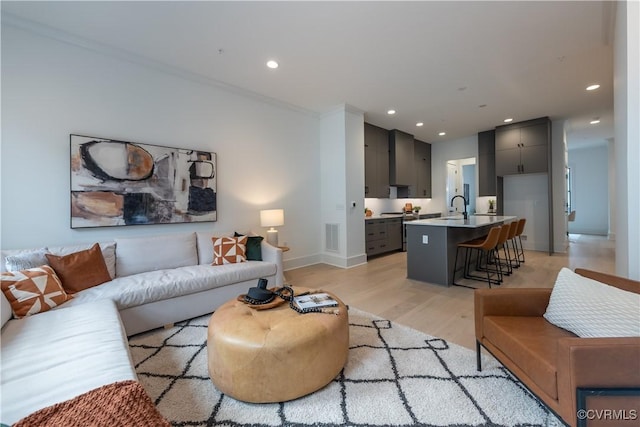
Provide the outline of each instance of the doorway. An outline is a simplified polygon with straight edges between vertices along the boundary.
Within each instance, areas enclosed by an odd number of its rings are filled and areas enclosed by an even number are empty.
[[[465,207],[461,198],[456,199],[451,207],[451,201],[454,196],[461,195],[467,200],[467,205],[466,209],[469,214],[475,213],[476,207],[476,157],[471,158],[448,160],[446,163],[447,176],[446,181],[446,203],[449,216],[465,211]]]

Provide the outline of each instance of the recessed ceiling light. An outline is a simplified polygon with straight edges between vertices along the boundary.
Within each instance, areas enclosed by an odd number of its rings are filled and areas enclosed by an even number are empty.
[[[503,120],[505,121],[503,122],[508,123],[513,121],[513,118],[508,118]]]
[[[419,122],[417,123],[416,124],[417,127],[421,127],[425,124],[423,122]]]
[[[396,113],[396,110],[392,109],[389,109],[387,112],[388,115],[392,115]]]
[[[594,84],[589,86],[585,89],[588,91],[590,91],[598,89],[601,86],[598,84]]]
[[[278,68],[279,65],[277,61],[273,60],[269,60],[266,64],[268,68],[274,69]]]
[[[446,134],[446,132],[441,132],[437,135],[441,136],[445,136]]]
[[[595,119],[591,121],[590,120],[590,124],[596,124],[600,123],[600,120],[597,118]]]

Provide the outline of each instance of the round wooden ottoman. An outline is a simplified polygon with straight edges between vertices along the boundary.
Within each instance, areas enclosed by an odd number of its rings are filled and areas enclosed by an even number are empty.
[[[345,304],[334,296],[339,303],[339,314],[315,313],[300,314],[290,308],[288,303],[266,310],[254,310],[238,300],[229,301],[215,311],[208,324],[208,369],[213,383],[222,392],[238,400],[255,403],[283,402],[309,394],[325,386],[337,376],[346,363],[349,344],[348,313]],[[295,287],[296,295],[305,289]]]

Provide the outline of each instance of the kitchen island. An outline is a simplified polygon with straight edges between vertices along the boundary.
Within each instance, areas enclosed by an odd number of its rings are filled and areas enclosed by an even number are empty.
[[[491,227],[497,226],[516,220],[516,216],[471,216],[466,220],[461,216],[419,220],[407,223],[407,278],[445,286],[452,286],[454,279],[454,266],[457,247],[459,243],[486,235]],[[462,276],[463,258],[462,253],[455,273],[456,279]]]

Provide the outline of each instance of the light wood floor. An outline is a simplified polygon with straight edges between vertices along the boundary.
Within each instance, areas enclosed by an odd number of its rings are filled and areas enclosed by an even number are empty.
[[[322,264],[287,271],[285,275],[289,284],[333,292],[349,305],[474,350],[475,344],[473,317],[473,290],[459,287],[445,287],[406,279],[406,253],[398,252],[369,260],[368,264],[348,269],[343,269]],[[567,254],[555,254],[551,256],[544,252],[526,251],[526,262],[510,276],[506,277],[501,287],[552,287],[558,272],[563,267],[573,268],[580,267],[610,273],[615,273],[614,243],[605,237],[581,235],[570,235],[570,246]],[[485,282],[469,282],[478,287],[487,287]]]

